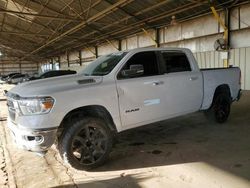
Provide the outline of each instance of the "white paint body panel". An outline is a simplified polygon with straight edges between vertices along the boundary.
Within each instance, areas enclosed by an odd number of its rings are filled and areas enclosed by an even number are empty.
[[[236,68],[216,70],[200,71],[196,62],[190,50],[181,48],[142,48],[129,51],[125,57],[120,61],[110,74],[102,77],[88,77],[81,75],[70,75],[28,82],[15,87],[9,92],[25,97],[51,96],[56,100],[53,108],[50,113],[42,115],[24,116],[20,116],[16,117],[16,123],[21,127],[35,129],[45,129],[58,127],[67,113],[77,108],[92,105],[99,105],[105,107],[112,117],[118,132],[131,128],[166,119],[209,108],[212,102],[213,95],[216,87],[222,84],[228,84],[232,94],[232,99],[236,98],[240,88],[238,81],[240,70]],[[191,72],[184,72],[167,74],[142,78],[121,80],[117,80],[116,76],[120,69],[133,54],[145,51],[158,51],[175,50],[184,52],[187,56],[190,62],[192,70]],[[95,83],[79,84],[77,80],[91,79],[95,79]],[[136,109],[137,107],[140,110],[130,113],[125,113],[126,110]],[[152,83],[159,80],[162,84],[156,86]]]
[[[228,69],[217,69],[205,70],[201,70],[202,74],[203,74],[204,88],[204,97],[201,109],[204,110],[204,109],[208,109],[211,105],[213,98],[215,90],[216,89],[218,85],[222,85],[225,84],[229,86],[231,94],[232,99],[234,100],[237,98],[239,90],[241,89],[239,84],[240,70],[239,68],[230,68]]]
[[[149,77],[143,78],[132,79],[117,81],[117,85],[119,96],[119,103],[122,126],[126,129],[139,126],[154,121],[166,119],[184,114],[190,113],[199,110],[202,102],[203,94],[202,80],[202,76],[200,72],[185,72],[181,73],[175,73]],[[126,113],[126,109],[140,109],[133,112]],[[192,77],[198,78],[195,80],[191,80]],[[159,85],[155,85],[155,83],[160,83]]]

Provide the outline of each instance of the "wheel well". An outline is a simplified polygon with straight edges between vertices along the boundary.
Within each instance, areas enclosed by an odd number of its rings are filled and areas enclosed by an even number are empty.
[[[231,93],[230,88],[227,84],[223,84],[223,85],[218,86],[215,91],[214,93],[213,102],[214,100],[218,94],[224,93],[228,94],[231,99]]]
[[[107,125],[110,129],[111,131],[116,133],[117,131],[116,127],[113,121],[113,119],[111,115],[107,110],[105,107],[98,105],[89,105],[91,106],[86,106],[77,108],[73,110],[72,110],[66,114],[61,123],[58,130],[58,137],[60,136],[62,132],[66,127],[70,125],[70,122],[76,119],[87,117],[94,117],[99,118],[105,121]]]
[[[231,94],[230,87],[226,84],[222,84],[224,85],[221,85],[216,88],[214,96],[218,95],[220,93],[226,93],[230,95],[231,98]]]

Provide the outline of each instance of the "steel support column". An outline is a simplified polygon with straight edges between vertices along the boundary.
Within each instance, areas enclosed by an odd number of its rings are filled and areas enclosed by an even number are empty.
[[[99,47],[95,46],[95,55],[97,59],[98,57],[98,48]]]
[[[155,37],[156,47],[160,47],[160,30],[161,29],[157,28],[155,30]]]
[[[37,67],[37,72],[39,72],[39,63],[36,63]]]
[[[154,43],[156,48],[157,46],[158,48],[158,45],[156,41],[156,39],[154,39],[151,35],[146,29],[142,28],[142,30]]]
[[[230,47],[231,45],[231,35],[230,31],[231,23],[231,17],[230,19],[231,15],[231,8],[227,8],[226,11],[225,16],[225,20],[226,26],[228,29],[227,42],[227,46]]]
[[[54,69],[54,67],[53,58],[50,59],[50,66],[51,64],[50,68],[51,66],[53,71]]]
[[[22,70],[21,63],[19,63],[19,71],[21,74]]]
[[[67,61],[68,67],[70,67],[69,54],[68,50],[66,53],[67,55]]]
[[[118,40],[118,50],[121,51],[122,49],[122,40]]]
[[[58,58],[59,70],[61,67],[61,57],[59,55]]]
[[[82,65],[82,53],[80,49],[79,51],[79,63],[81,67]]]

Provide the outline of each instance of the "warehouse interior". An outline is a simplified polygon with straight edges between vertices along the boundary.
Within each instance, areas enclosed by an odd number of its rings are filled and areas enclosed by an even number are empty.
[[[170,47],[172,46],[189,48],[194,52],[200,67],[224,67],[223,59],[228,59],[229,64],[241,66],[243,78],[243,89],[250,89],[250,84],[248,78],[249,67],[246,63],[249,59],[248,55],[249,38],[248,40],[249,28],[248,18],[249,16],[249,9],[248,1],[217,1],[215,2],[218,13],[221,18],[229,27],[229,40],[230,50],[229,55],[224,55],[214,50],[214,44],[217,39],[222,37],[224,29],[213,16],[211,12],[210,6],[207,1],[169,1],[148,1],[145,2],[131,1],[118,2],[114,1],[91,1],[88,3],[84,2],[68,1],[49,2],[37,1],[2,1],[0,15],[2,21],[1,32],[1,64],[0,71],[5,74],[15,71],[20,71],[24,73],[31,73],[54,69],[69,69],[79,70],[97,57],[113,52],[121,50],[125,50],[143,47]],[[231,7],[225,12],[225,7]],[[210,64],[209,60],[214,60]]]
[[[71,70],[79,72],[96,59],[102,56],[115,52],[149,47],[162,48],[168,47],[187,48],[191,50],[200,68],[227,68],[235,65],[241,69],[241,88],[243,92],[241,100],[232,105],[231,118],[223,125],[209,124],[201,113],[197,113],[126,131],[117,137],[118,142],[111,154],[111,159],[104,166],[89,172],[79,171],[64,165],[57,153],[55,146],[43,157],[16,148],[12,143],[6,127],[8,113],[4,91],[13,88],[14,84],[0,84],[0,111],[0,165],[0,187],[91,187],[95,188],[120,187],[133,187],[137,188],[152,187],[230,187],[234,188],[239,187],[245,188],[250,187],[250,159],[249,132],[250,102],[249,98],[250,82],[250,0],[184,0],[180,1],[166,0],[0,0],[0,76],[6,75],[17,72],[31,76],[54,70]]]

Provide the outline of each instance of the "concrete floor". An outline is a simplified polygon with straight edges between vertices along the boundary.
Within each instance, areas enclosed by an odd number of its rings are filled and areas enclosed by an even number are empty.
[[[122,133],[118,136],[118,141],[111,154],[109,161],[103,166],[90,172],[80,171],[75,170],[63,164],[54,146],[43,158],[29,152],[18,149],[12,144],[6,124],[7,109],[6,108],[4,98],[0,96],[0,187],[19,187],[17,188],[26,187],[31,188],[48,187],[67,188],[71,187],[86,188],[149,188],[166,188],[197,188],[246,188],[250,187],[250,92],[244,92],[243,96],[240,102],[233,104],[231,115],[227,123],[220,125],[209,122],[205,119],[202,113],[196,113],[179,118],[173,119],[132,130]],[[0,94],[6,86],[0,86]]]

